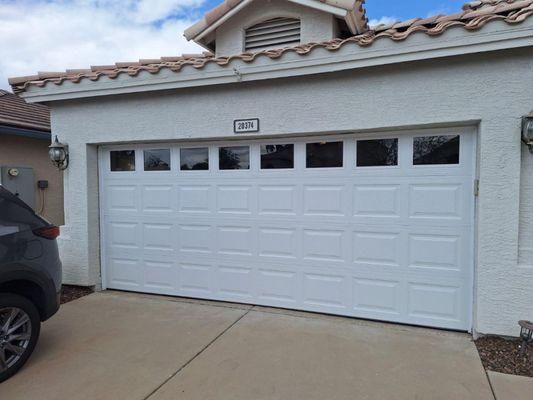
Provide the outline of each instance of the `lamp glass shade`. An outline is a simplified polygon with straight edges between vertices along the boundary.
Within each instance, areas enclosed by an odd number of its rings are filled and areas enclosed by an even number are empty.
[[[526,117],[524,118],[523,127],[523,131],[522,133],[524,142],[529,143],[533,143],[533,116],[531,117]]]
[[[59,147],[51,147],[49,151],[50,159],[55,162],[61,162],[65,161],[66,157],[66,154],[64,149]]]

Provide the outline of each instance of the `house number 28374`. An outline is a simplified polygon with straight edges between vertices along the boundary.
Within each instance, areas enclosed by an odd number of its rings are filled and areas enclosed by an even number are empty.
[[[259,119],[244,119],[240,120],[235,120],[234,123],[234,133],[238,134],[242,133],[259,132]]]

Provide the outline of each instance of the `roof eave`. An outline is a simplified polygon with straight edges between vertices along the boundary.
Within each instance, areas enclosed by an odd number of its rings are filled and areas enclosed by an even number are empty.
[[[305,57],[294,59],[290,54],[295,50],[287,49],[291,61],[285,62],[278,57],[270,62],[255,64],[236,58],[231,58],[225,61],[225,68],[210,63],[200,69],[193,65],[187,65],[180,74],[175,74],[169,69],[163,69],[156,75],[143,75],[143,79],[131,79],[125,74],[113,79],[103,79],[96,81],[86,80],[77,84],[65,80],[60,86],[49,82],[41,87],[29,84],[19,95],[29,102],[44,102],[102,96],[196,87],[224,84],[236,84],[259,80],[291,77],[371,67],[438,58],[507,50],[514,48],[533,47],[533,18],[524,21],[514,29],[497,22],[487,24],[483,30],[472,32],[455,27],[445,40],[437,40],[427,35],[414,35],[409,42],[399,46],[394,42],[383,41],[379,49],[349,46],[338,46],[330,58],[311,51]],[[320,43],[312,46],[321,49]],[[257,57],[267,57],[265,54]]]

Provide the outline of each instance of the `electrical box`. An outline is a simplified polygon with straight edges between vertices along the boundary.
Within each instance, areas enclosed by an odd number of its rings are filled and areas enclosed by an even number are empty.
[[[16,195],[23,201],[31,207],[35,209],[35,192],[34,173],[33,168],[12,166],[0,166],[0,184],[8,190]]]

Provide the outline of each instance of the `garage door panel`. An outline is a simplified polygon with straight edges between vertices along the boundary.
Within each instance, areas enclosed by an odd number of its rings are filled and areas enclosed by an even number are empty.
[[[296,204],[298,187],[294,185],[259,185],[258,190],[258,211],[260,215],[273,216],[278,215],[284,216],[297,214]]]
[[[304,212],[304,216],[318,216],[339,217],[343,217],[347,215],[346,198],[347,198],[346,187],[343,185],[312,185],[308,184],[303,186],[304,196],[303,202]]]
[[[390,184],[384,183],[382,184],[362,184],[354,185],[353,190],[353,214],[355,218],[360,220],[364,218],[371,219],[386,219],[388,224],[390,220],[399,220],[402,215],[400,206],[401,192],[401,186],[396,184]]]
[[[402,301],[401,297],[404,290],[404,282],[391,279],[382,279],[354,277],[352,281],[353,289],[353,308],[356,313],[362,316],[371,316],[375,318],[377,314],[387,317],[394,315],[399,317],[402,312]]]
[[[214,292],[214,285],[213,283],[215,274],[214,267],[209,263],[198,260],[185,260],[178,263],[178,281],[177,288],[179,293],[185,296],[196,297],[204,297],[210,295]]]
[[[232,214],[252,214],[252,205],[253,187],[250,185],[219,185],[217,188],[217,210],[219,213]]]
[[[208,185],[180,185],[178,188],[178,209],[180,213],[187,214],[208,214],[213,212],[212,197],[213,199],[212,191],[212,187]]]
[[[391,167],[355,167],[356,137],[347,134],[335,140],[344,140],[344,168],[306,168],[306,143],[318,140],[294,139],[294,170],[261,170],[259,144],[239,143],[251,147],[251,169],[218,171],[218,147],[226,143],[200,146],[210,148],[209,171],[180,171],[178,163],[172,163],[172,172],[102,172],[103,254],[107,287],[111,288],[299,309],[343,315],[457,329],[468,329],[470,319],[473,258],[473,172],[462,152],[472,148],[470,134],[461,135],[461,165],[412,166],[412,135],[399,135],[399,165]],[[162,145],[170,148],[175,161],[181,145]],[[102,152],[104,159],[110,155],[107,150]]]
[[[258,240],[259,256],[263,258],[271,257],[295,260],[298,256],[298,245],[299,231],[294,228],[266,227],[259,227],[258,232]]]
[[[347,276],[332,273],[322,272],[303,272],[303,303],[308,306],[310,310],[329,310],[336,313],[349,308],[349,301],[350,295],[349,280]]]
[[[215,246],[215,229],[210,225],[197,223],[199,224],[179,224],[178,229],[179,233],[178,238],[178,248],[181,253],[200,254],[213,253],[216,251]]]
[[[254,232],[252,227],[248,226],[226,226],[222,225],[217,227],[216,243],[218,254],[222,255],[245,256],[250,256],[256,254],[254,243]]]

